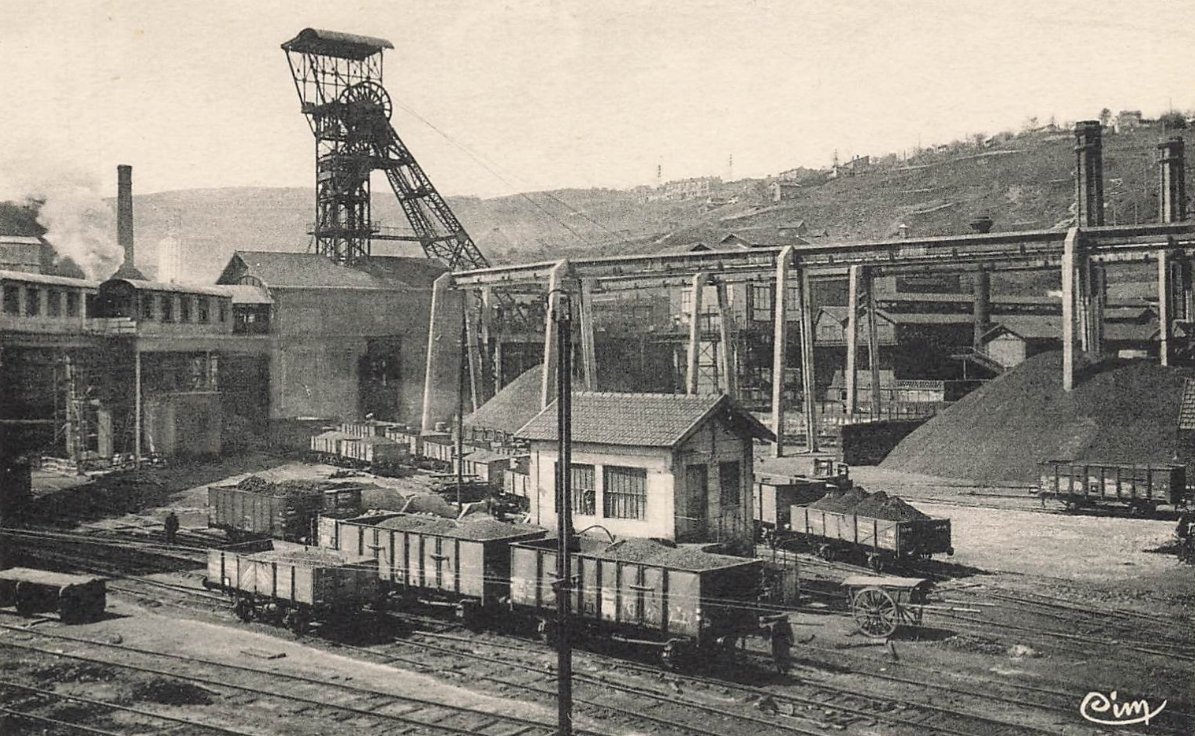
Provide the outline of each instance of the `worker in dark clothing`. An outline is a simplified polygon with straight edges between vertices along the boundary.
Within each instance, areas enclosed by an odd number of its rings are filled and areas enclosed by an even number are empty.
[[[791,665],[791,650],[794,638],[793,630],[787,616],[783,616],[770,624],[770,638],[773,660],[779,674],[786,675]]]
[[[164,523],[166,544],[174,544],[176,539],[176,535],[180,525],[177,515],[172,511],[167,514]]]
[[[1181,562],[1195,563],[1195,511],[1188,509],[1181,512],[1175,532],[1178,539],[1178,556]]]

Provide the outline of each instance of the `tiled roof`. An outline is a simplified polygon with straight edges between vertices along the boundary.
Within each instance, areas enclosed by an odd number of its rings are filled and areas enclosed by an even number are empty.
[[[374,256],[357,266],[339,265],[321,254],[261,251],[237,251],[221,279],[225,282],[237,269],[233,268],[238,258],[244,264],[245,274],[256,277],[268,288],[314,289],[319,288],[353,289],[393,289],[397,287],[426,288],[446,269],[439,263],[423,258],[384,256]]]
[[[574,442],[639,447],[672,447],[682,442],[705,421],[716,416],[722,419],[740,434],[767,440],[775,439],[772,433],[755,418],[737,406],[726,395],[694,395],[575,392],[572,399],[572,438]],[[515,433],[517,437],[532,440],[557,440],[556,402],[553,402]]]

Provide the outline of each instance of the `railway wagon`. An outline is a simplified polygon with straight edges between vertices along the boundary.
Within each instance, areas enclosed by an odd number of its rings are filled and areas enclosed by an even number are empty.
[[[208,492],[209,527],[224,530],[231,538],[250,537],[270,537],[296,542],[310,536],[316,519],[321,512],[360,512],[362,487],[355,485],[332,486],[325,488],[300,488],[266,483],[261,487],[211,486]]]
[[[257,619],[286,626],[299,635],[305,634],[313,622],[345,619],[378,602],[380,586],[376,558],[351,555],[334,550],[279,545],[277,549],[249,554],[213,549],[209,551],[206,587],[230,593],[234,601],[234,612],[245,622]]]
[[[497,453],[491,450],[466,447],[462,461],[464,474],[473,476],[479,481],[487,484],[496,489],[502,489],[505,474],[509,471],[511,464],[511,456]],[[457,461],[454,461],[454,470]]]
[[[377,554],[380,578],[391,590],[427,603],[448,603],[455,607],[459,618],[469,627],[481,625],[483,612],[495,612],[499,602],[508,598],[511,573],[511,543],[544,538],[546,529],[529,525],[506,523],[484,517],[460,521],[429,515],[395,514],[345,520],[338,523],[337,548],[349,554]]]
[[[324,462],[336,463],[342,455],[342,445],[346,442],[354,440],[355,436],[339,430],[330,430],[312,436],[310,440],[310,449],[317,459]]]
[[[755,521],[757,537],[760,541],[768,541],[791,530],[792,526],[791,510],[794,505],[803,505],[816,501],[824,496],[830,487],[826,480],[811,478],[784,478],[762,477],[755,481],[753,489]]]
[[[753,607],[762,595],[763,561],[711,553],[688,547],[677,547],[646,539],[629,539],[610,543],[581,536],[572,555],[573,593],[570,605],[584,628],[620,641],[659,647],[664,664],[675,666],[697,650],[730,651],[739,638],[761,634],[764,626]],[[557,539],[540,539],[511,545],[511,605],[536,617],[541,634],[549,640],[554,634]]]
[[[409,452],[407,448],[393,440],[381,436],[369,435],[346,440],[341,443],[340,448],[341,460],[351,465],[362,467],[368,466],[378,468],[395,466],[407,460]]]
[[[821,557],[831,559],[857,554],[865,555],[868,566],[878,572],[889,562],[900,560],[928,560],[932,554],[954,554],[951,539],[951,523],[949,519],[926,518],[906,520],[891,520],[845,512],[838,512],[798,506],[791,509],[792,532],[800,538],[811,543]]]
[[[98,621],[102,618],[106,605],[106,583],[104,578],[68,574],[18,567],[0,570],[0,606],[15,606],[18,615],[29,616],[43,612],[56,612],[64,623],[72,624]]]
[[[455,455],[455,443],[450,433],[429,433],[420,438],[421,449],[420,456],[444,465],[450,466]]]
[[[391,422],[367,419],[366,420],[342,422],[338,427],[339,431],[353,437],[362,437],[385,436],[388,429],[397,425]]]
[[[419,430],[405,425],[397,424],[385,427],[383,435],[387,438],[406,446],[411,455],[418,456],[422,454],[422,443]]]
[[[1127,505],[1130,510],[1139,513],[1152,513],[1161,504],[1180,505],[1187,501],[1185,466],[1180,464],[1118,464],[1059,461],[1047,461],[1039,464],[1040,474],[1039,497],[1043,499],[1052,498],[1063,501],[1070,510],[1106,503]]]

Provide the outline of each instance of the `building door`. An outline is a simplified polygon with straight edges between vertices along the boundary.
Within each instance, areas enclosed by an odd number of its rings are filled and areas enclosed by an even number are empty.
[[[686,512],[681,529],[684,538],[690,540],[703,538],[708,527],[708,469],[706,465],[687,465],[685,486],[686,494]]]

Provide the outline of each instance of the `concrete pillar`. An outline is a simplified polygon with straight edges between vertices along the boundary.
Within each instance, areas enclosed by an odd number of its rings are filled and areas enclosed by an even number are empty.
[[[1064,391],[1073,391],[1075,368],[1074,344],[1075,338],[1076,276],[1079,242],[1079,231],[1077,227],[1071,227],[1065,240],[1061,266],[1062,350],[1062,383]]]
[[[556,396],[555,379],[557,355],[557,327],[554,317],[559,307],[565,277],[568,271],[568,260],[563,260],[556,263],[550,272],[545,319],[544,356],[542,364],[541,391],[541,409],[546,408]]]
[[[982,268],[975,273],[974,279],[974,298],[973,315],[974,319],[973,342],[973,348],[979,351],[982,347],[982,338],[990,328],[991,314],[990,273]]]
[[[845,384],[846,393],[845,408],[845,413],[848,418],[853,417],[858,412],[857,379],[858,353],[858,325],[860,266],[854,265],[848,268],[848,289],[847,320],[845,337],[846,345]]]
[[[597,391],[597,376],[592,297],[593,280],[581,280],[580,285],[579,324],[581,343],[583,382],[586,391]]]
[[[799,291],[801,367],[807,452],[814,452],[818,451],[818,426],[813,325],[811,292],[807,269],[802,267],[798,271],[797,278]]]
[[[784,427],[784,376],[786,365],[786,336],[788,271],[793,252],[792,246],[785,246],[778,255],[776,265],[773,327],[774,325],[772,380],[772,422],[776,437],[773,454],[777,457],[782,456],[784,451],[783,431]]]
[[[877,305],[874,273],[868,268],[865,279],[867,296],[868,332],[868,353],[871,391],[870,414],[873,419],[880,419],[881,395],[878,334],[876,315]]]
[[[728,304],[728,289],[732,288],[723,280],[719,280],[716,290],[717,304],[717,310],[720,328],[719,354],[722,374],[724,378],[723,389],[732,398],[737,398],[737,359],[735,346],[736,332],[733,313]]]
[[[705,285],[707,281],[707,274],[703,273],[693,275],[691,289],[691,299],[689,315],[689,329],[686,378],[686,393],[692,395],[698,394],[698,372],[701,338],[701,327],[702,299]]]
[[[1158,250],[1157,259],[1159,341],[1159,360],[1161,366],[1169,366],[1172,343],[1172,307],[1174,296],[1170,274],[1170,252],[1166,249]]]
[[[1183,137],[1172,137],[1168,141],[1158,144],[1159,156],[1159,218],[1161,222],[1177,222],[1185,220],[1187,212],[1185,173],[1185,145]]]
[[[1079,121],[1074,126],[1076,162],[1076,224],[1081,227],[1104,225],[1104,202],[1102,156],[1102,127],[1099,121]]]
[[[467,290],[461,290],[461,308],[465,325],[466,355],[468,362],[469,392],[471,411],[476,411],[485,401],[481,351],[479,339],[479,329],[476,309],[478,300]]]
[[[435,385],[436,375],[444,369],[440,363],[442,358],[439,343],[446,341],[449,335],[455,334],[454,325],[446,329],[447,307],[445,303],[448,289],[452,282],[452,274],[446,273],[434,280],[429,318],[428,344],[425,363],[425,378],[421,417],[422,432],[429,432],[434,429],[436,417],[434,413]]]

